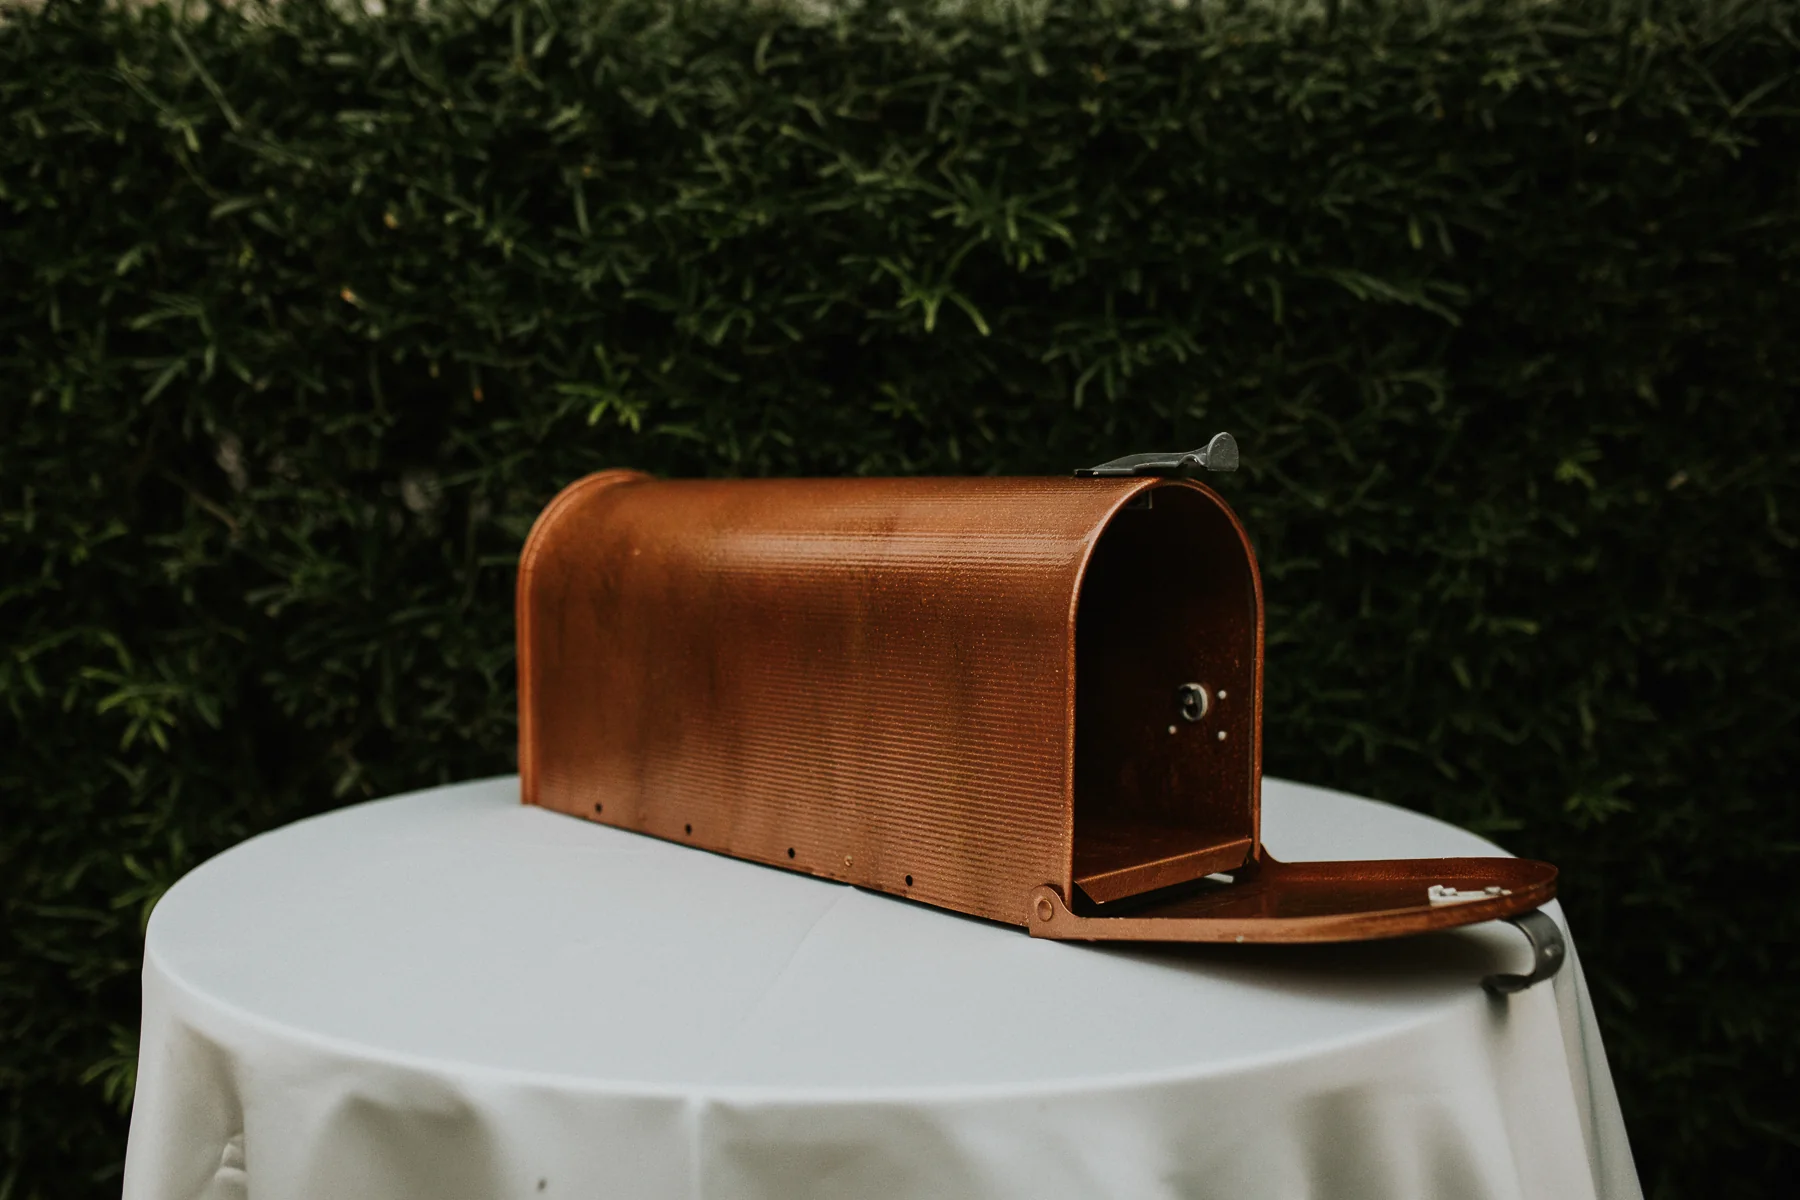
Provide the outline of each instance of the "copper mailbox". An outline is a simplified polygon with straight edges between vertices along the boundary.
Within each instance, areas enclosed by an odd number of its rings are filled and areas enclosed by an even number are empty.
[[[1138,474],[1135,458],[1086,477],[663,481],[622,469],[589,476],[562,491],[537,520],[521,559],[517,596],[521,776],[524,802],[767,865],[788,868],[1019,926],[1050,938],[1187,941],[1336,941],[1394,936],[1526,913],[1554,895],[1555,868],[1512,858],[1283,864],[1259,843],[1263,603],[1254,551],[1233,512],[1213,490],[1176,472]]]

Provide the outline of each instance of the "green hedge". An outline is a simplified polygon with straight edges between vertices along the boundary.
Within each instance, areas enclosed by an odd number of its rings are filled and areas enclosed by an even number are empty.
[[[1289,16],[1234,4],[1060,3],[1026,21],[876,4],[812,22],[748,7],[536,0],[353,17],[298,0],[274,8],[188,14],[58,3],[0,24],[0,1086],[0,1199],[113,1194],[133,1073],[141,925],[158,894],[194,864],[249,834],[341,803],[512,767],[512,566],[531,516],[563,482],[606,464],[686,474],[1046,472],[1234,430],[1247,467],[1225,485],[1263,555],[1270,604],[1268,769],[1425,808],[1558,863],[1646,1182],[1655,1195],[1772,1195],[1800,1170],[1796,1108],[1797,629],[1800,83],[1793,3],[1334,4]]]

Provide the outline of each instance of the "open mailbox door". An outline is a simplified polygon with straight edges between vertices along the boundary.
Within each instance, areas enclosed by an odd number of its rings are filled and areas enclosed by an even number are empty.
[[[1064,478],[659,481],[632,471],[603,472],[570,485],[540,515],[521,558],[517,607],[523,801],[700,848],[833,879],[1028,928],[1036,936],[1087,940],[1297,942],[1379,939],[1528,913],[1554,896],[1555,867],[1507,857],[1279,864],[1259,844],[1263,603],[1255,556],[1235,515],[1215,492],[1185,475],[1236,455],[1227,437],[1192,455],[1136,456]]]

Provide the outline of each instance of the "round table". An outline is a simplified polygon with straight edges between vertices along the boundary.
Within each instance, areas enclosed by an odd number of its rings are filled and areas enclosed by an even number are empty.
[[[529,1198],[1071,1197],[1620,1198],[1641,1195],[1577,958],[1551,982],[1502,999],[1480,989],[1485,974],[1529,969],[1527,940],[1500,923],[1385,943],[1316,947],[1113,947],[1035,940],[1018,930],[521,806],[515,778],[430,790],[332,812],[247,841],[190,872],[159,902],[147,931],[140,1065],[124,1182],[125,1200],[410,1200]],[[1478,837],[1413,813],[1321,789],[1267,780],[1263,837],[1285,860],[1500,853]]]

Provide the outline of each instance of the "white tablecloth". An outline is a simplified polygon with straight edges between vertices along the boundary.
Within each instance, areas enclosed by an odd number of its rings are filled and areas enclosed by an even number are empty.
[[[1504,924],[1349,947],[1105,947],[1035,940],[1020,931],[519,806],[510,777],[350,807],[252,839],[192,871],[157,906],[147,934],[141,1055],[124,1185],[125,1200],[492,1200],[503,1197],[781,1198],[1164,1197],[1510,1200],[1641,1196],[1577,958],[1551,983],[1502,1000],[1480,990],[1483,974],[1529,968],[1526,939]],[[1490,844],[1444,824],[1363,799],[1271,780],[1265,791],[1265,841],[1279,858],[1493,854]]]

